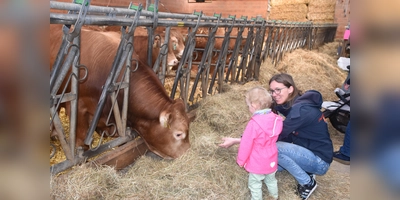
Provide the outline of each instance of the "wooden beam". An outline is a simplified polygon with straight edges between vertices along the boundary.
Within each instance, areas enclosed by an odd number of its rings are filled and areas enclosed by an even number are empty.
[[[115,167],[116,170],[120,170],[124,168],[133,163],[136,159],[145,154],[145,153],[148,149],[143,139],[141,138],[128,142],[121,146],[116,148],[108,153],[105,154],[95,160],[94,162],[99,165],[107,165]]]

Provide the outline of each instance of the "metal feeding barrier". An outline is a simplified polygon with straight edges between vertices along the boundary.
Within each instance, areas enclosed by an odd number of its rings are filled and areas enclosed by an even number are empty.
[[[269,58],[272,63],[276,65],[286,53],[298,48],[314,49],[327,42],[333,42],[338,24],[314,24],[310,22],[297,22],[269,20],[265,20],[260,17],[254,17],[250,19],[246,16],[238,18],[233,14],[224,19],[220,13],[212,16],[205,16],[201,11],[188,14],[158,12],[158,0],[144,9],[141,4],[137,5],[130,4],[127,8],[107,7],[90,5],[90,0],[77,0],[72,3],[50,1],[50,9],[63,12],[50,12],[50,24],[62,24],[63,39],[55,61],[50,74],[50,127],[56,128],[56,135],[66,156],[66,160],[50,167],[51,174],[56,174],[99,154],[133,140],[138,134],[126,126],[129,87],[136,87],[129,84],[129,74],[133,72],[137,66],[131,66],[134,41],[134,32],[136,27],[146,27],[148,35],[147,62],[158,76],[163,85],[167,76],[167,63],[168,45],[171,27],[186,27],[185,47],[174,77],[170,98],[175,99],[177,88],[189,111],[194,104],[194,97],[199,81],[203,99],[215,92],[222,92],[222,84],[227,83],[243,83],[259,79],[260,65]],[[85,151],[79,148],[75,151],[75,146],[77,119],[78,86],[91,72],[84,66],[80,64],[80,52],[80,33],[83,25],[114,26],[121,26],[121,40],[110,71],[108,77],[102,86],[102,92],[85,140],[85,144],[91,146],[89,150]],[[109,97],[113,105],[109,112],[106,124],[113,127],[113,133],[103,132],[100,137],[118,134],[117,138],[92,149],[93,134],[103,111],[105,103]],[[154,32],[157,27],[165,27],[165,39],[156,61],[152,63],[152,47],[154,40]],[[70,119],[69,140],[68,142],[58,112],[59,108],[62,103],[70,103]],[[208,40],[204,48],[196,48],[196,40],[202,37]],[[195,78],[191,81],[192,64],[198,65]],[[116,98],[122,92],[124,97],[122,105],[118,105]],[[223,40],[219,49],[214,48],[218,38]],[[193,55],[198,55],[202,52],[200,61],[194,61]],[[200,28],[204,30],[208,30],[208,34],[198,34]],[[215,35],[219,29],[223,29],[224,35]],[[109,123],[112,114],[116,123]],[[66,93],[67,85],[72,89]],[[123,78],[118,82],[120,74]],[[81,71],[84,75],[79,77]],[[211,66],[215,69],[210,71]]]

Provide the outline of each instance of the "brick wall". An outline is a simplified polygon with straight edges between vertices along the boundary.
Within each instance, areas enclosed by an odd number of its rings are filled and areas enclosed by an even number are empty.
[[[188,11],[191,12],[201,10],[207,15],[212,15],[215,13],[222,13],[223,17],[227,17],[229,15],[234,15],[238,18],[242,16],[255,17],[260,14],[264,18],[266,18],[267,8],[267,1],[255,0],[215,0],[210,3],[189,3]]]
[[[188,0],[160,0],[159,8],[160,12],[185,13],[193,13],[194,10],[199,11],[203,11],[204,14],[211,16],[215,13],[222,13],[222,17],[228,17],[229,14],[234,15],[238,18],[242,16],[254,17],[260,15],[266,19],[267,13],[268,0],[213,0],[209,3],[188,3]],[[350,20],[350,0],[336,0],[335,17],[334,22],[338,23],[338,27],[335,39],[342,39],[346,26]],[[115,7],[127,7],[131,1],[135,4],[142,3],[144,7],[147,0],[92,0],[92,5],[97,5]],[[59,0],[57,1],[72,2],[72,0]]]
[[[345,32],[345,26],[347,26],[350,21],[350,0],[337,0],[336,4],[335,13],[335,23],[338,23],[338,28],[336,34],[335,39],[339,40],[343,40],[344,30]]]
[[[161,0],[161,3],[172,12],[177,13],[192,13],[196,10],[197,11],[203,11],[204,15],[211,16],[215,13],[222,13],[222,17],[228,17],[228,15],[234,15],[238,18],[242,16],[255,17],[256,15],[260,15],[266,19],[267,0],[211,0],[211,2],[201,3],[188,3],[188,0]],[[160,11],[162,6],[160,4]]]
[[[213,0],[209,3],[188,3],[188,0],[160,0],[159,9],[160,12],[185,13],[193,13],[194,10],[199,11],[203,11],[204,14],[211,16],[215,13],[222,13],[223,17],[227,17],[229,14],[234,15],[236,14],[237,18],[241,16],[255,17],[257,15],[261,15],[264,19],[266,16],[267,4],[268,0]],[[135,4],[142,3],[143,6],[145,6],[146,0],[92,0],[90,5],[95,5],[115,7],[127,7],[131,1]],[[64,2],[72,2],[72,0],[57,0]]]

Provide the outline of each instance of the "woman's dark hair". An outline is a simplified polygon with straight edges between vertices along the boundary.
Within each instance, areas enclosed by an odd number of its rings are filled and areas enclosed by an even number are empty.
[[[295,84],[291,75],[285,73],[281,73],[273,76],[269,81],[269,86],[273,80],[284,85],[288,88],[291,86],[293,87],[293,91],[289,96],[287,102],[286,102],[289,109],[293,104],[295,99],[295,98],[302,95],[302,91],[297,88]],[[272,106],[275,107],[277,104],[274,102]]]

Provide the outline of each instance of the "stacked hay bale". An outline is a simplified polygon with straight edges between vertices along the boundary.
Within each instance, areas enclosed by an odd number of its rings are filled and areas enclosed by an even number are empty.
[[[283,20],[290,21],[303,22],[308,21],[307,16],[308,12],[308,8],[307,6],[310,2],[312,0],[270,0],[270,7],[269,12],[268,19],[273,20]]]
[[[267,15],[269,20],[280,20],[293,21],[300,22],[311,21],[319,23],[334,23],[334,19],[336,0],[270,0],[268,11],[270,13]]]
[[[307,19],[314,22],[321,23],[333,23],[334,21],[335,11],[336,1],[334,0],[310,0],[308,7]]]

